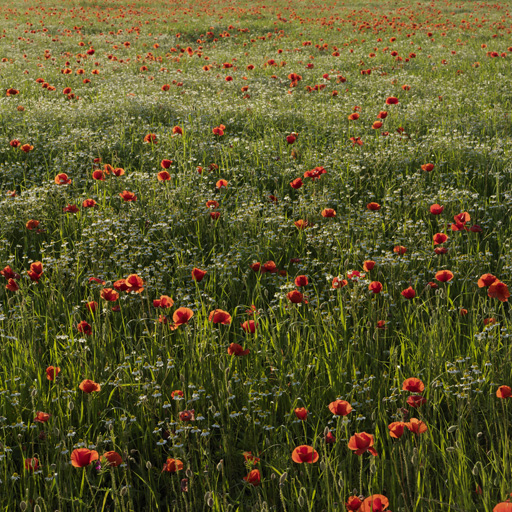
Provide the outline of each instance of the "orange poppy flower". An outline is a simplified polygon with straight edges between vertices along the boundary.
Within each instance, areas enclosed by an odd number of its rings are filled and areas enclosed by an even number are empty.
[[[84,200],[82,204],[83,209],[84,208],[88,208],[97,206],[96,200],[89,198],[85,200]]]
[[[372,125],[372,129],[380,129],[383,125],[384,124],[380,121],[375,121]]]
[[[510,502],[506,501],[508,502],[503,502],[499,503],[493,508],[493,512],[512,512],[512,502]]]
[[[18,90],[14,88],[10,88],[6,90],[6,96],[14,96],[18,94],[19,94],[19,90]]]
[[[373,435],[363,432],[354,434],[350,439],[348,444],[348,448],[353,451],[358,456],[368,451],[374,456],[378,456],[377,451],[373,448],[374,442]]]
[[[442,271],[438,271],[435,275],[435,279],[440,282],[448,282],[452,280],[454,276],[454,275],[451,271],[447,270],[440,270]]]
[[[97,451],[84,448],[74,449],[71,455],[71,460],[72,466],[77,467],[86,467],[92,462],[99,459],[99,455]]]
[[[192,279],[199,283],[200,282],[202,281],[207,272],[198,268],[194,267],[192,271]]]
[[[11,140],[10,143],[9,143],[11,147],[16,148],[20,146],[21,144],[21,143],[18,139],[15,139]]]
[[[251,484],[254,486],[259,486],[261,482],[261,474],[259,470],[255,469],[251,471],[250,472],[244,479],[247,483]]]
[[[153,306],[157,308],[167,309],[171,308],[174,304],[174,302],[172,298],[168,296],[163,295],[158,299],[153,300]]]
[[[9,278],[8,280],[5,288],[10,291],[13,292],[15,292],[19,290],[19,286],[16,281],[12,278]]]
[[[104,170],[96,169],[98,170],[93,171],[92,176],[93,179],[99,181],[105,181],[105,174],[106,174]]]
[[[290,181],[290,186],[294,189],[300,189],[303,185],[302,179],[300,178],[296,178],[296,179],[291,182]]]
[[[348,285],[348,281],[345,279],[341,279],[338,277],[334,277],[331,285],[333,289],[343,288],[344,286]]]
[[[498,280],[496,280],[489,286],[488,291],[488,296],[492,298],[496,298],[502,302],[507,302],[509,297],[510,297],[510,293],[506,284]]]
[[[183,133],[183,132],[182,128],[178,126],[174,126],[172,130],[172,134],[175,135],[182,135]]]
[[[246,321],[241,324],[241,327],[244,331],[245,332],[255,333],[256,329],[258,326],[254,320],[248,320],[250,321]],[[252,315],[252,311],[250,309],[251,313]]]
[[[508,386],[504,385],[499,387],[496,393],[496,397],[504,399],[505,398],[510,398],[512,395],[512,389]]]
[[[228,184],[227,180],[223,179],[221,179],[216,182],[216,188],[219,189],[223,187],[227,187],[228,185]]]
[[[172,165],[173,161],[168,159],[163,159],[161,162],[161,167],[164,169],[168,169]]]
[[[34,148],[35,147],[29,144],[25,144],[20,147],[21,150],[27,153],[33,150]]]
[[[325,218],[332,218],[336,216],[336,212],[334,209],[330,208],[325,208],[321,213],[321,215]]]
[[[416,418],[412,418],[410,422],[406,423],[406,426],[409,430],[417,435],[419,435],[427,431],[428,429],[427,425],[423,422],[419,420]]]
[[[404,427],[405,429],[406,425],[404,422],[394,422],[388,425],[388,427],[391,438],[397,438],[397,439],[401,438],[404,432]]]
[[[211,321],[216,324],[220,323],[224,325],[228,325],[231,323],[232,319],[231,315],[227,312],[223,310],[219,309],[215,309],[214,311],[210,312],[209,317],[209,321]]]
[[[102,389],[101,388],[100,384],[88,379],[85,379],[80,383],[79,388],[80,389],[84,392],[88,394],[94,392],[98,392]]]
[[[434,164],[430,163],[425,164],[421,165],[421,168],[423,171],[430,172],[435,168]]]
[[[362,503],[358,496],[350,496],[345,504],[346,510],[354,512],[358,512]]]
[[[54,381],[56,377],[57,377],[61,370],[60,367],[58,367],[50,366],[46,368],[46,375],[48,380],[53,381]]]
[[[227,351],[229,355],[242,356],[248,355],[250,351],[251,350],[247,349],[244,350],[242,346],[236,343],[231,343],[228,348]]]
[[[126,291],[130,292],[141,293],[144,289],[144,282],[141,277],[140,277],[136,274],[131,274],[124,280],[127,288]]]
[[[294,223],[298,230],[303,230],[308,227],[309,224],[308,221],[301,219],[298,220],[294,222]]]
[[[382,512],[386,510],[389,505],[389,500],[384,496],[379,494],[375,494],[366,498],[363,502],[358,512]]]
[[[54,181],[57,185],[65,185],[70,184],[73,182],[72,181],[68,176],[66,173],[60,173],[56,175]]]
[[[292,453],[292,460],[297,463],[316,463],[319,458],[318,452],[312,447],[308,445],[301,445],[294,449]]]
[[[349,414],[353,409],[350,403],[344,400],[335,400],[328,405],[329,409],[333,415],[338,416],[345,416]]]
[[[169,181],[171,180],[171,176],[169,172],[164,170],[165,171],[160,171],[157,175],[158,182],[159,181]]]
[[[190,319],[194,316],[194,312],[191,309],[183,307],[180,307],[174,312],[173,317],[174,326],[177,327],[180,325],[183,325],[188,323]]]
[[[406,247],[397,245],[397,246],[394,247],[393,252],[398,254],[401,255],[405,254],[407,251]]]
[[[494,283],[497,279],[497,277],[493,275],[488,273],[481,276],[477,283],[479,288],[486,287],[487,287]]]
[[[164,464],[162,471],[163,472],[175,473],[176,472],[182,470],[184,466],[182,461],[178,460],[179,459],[168,458]]]
[[[156,134],[150,133],[144,137],[144,142],[146,143],[150,143],[157,144],[157,138]]]
[[[125,174],[125,170],[122,168],[114,168],[112,172],[116,177],[123,176]]]
[[[105,300],[111,302],[115,302],[119,297],[119,293],[114,290],[110,288],[103,288],[100,293],[100,297]]]
[[[415,393],[421,393],[423,392],[425,388],[424,384],[420,379],[416,378],[409,378],[404,381],[402,386],[402,390],[407,391],[409,391]]]
[[[357,112],[355,113],[353,113],[348,116],[348,120],[358,120],[360,116]]]
[[[101,458],[106,460],[108,466],[112,467],[116,467],[120,466],[123,462],[121,455],[115,451],[108,451],[103,454]]]

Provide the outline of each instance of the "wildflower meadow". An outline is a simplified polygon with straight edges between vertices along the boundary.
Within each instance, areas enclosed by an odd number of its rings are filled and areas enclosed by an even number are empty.
[[[2,512],[205,511],[512,512],[512,318],[509,301],[512,278],[512,3],[438,0],[370,1],[201,0],[17,1],[0,5],[0,506]]]

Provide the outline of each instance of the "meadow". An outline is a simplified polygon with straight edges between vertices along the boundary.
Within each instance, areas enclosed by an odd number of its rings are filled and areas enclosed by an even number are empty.
[[[401,512],[512,511],[512,319],[508,298],[512,267],[512,3],[460,1],[232,1],[16,1],[0,8],[0,511],[316,511]]]

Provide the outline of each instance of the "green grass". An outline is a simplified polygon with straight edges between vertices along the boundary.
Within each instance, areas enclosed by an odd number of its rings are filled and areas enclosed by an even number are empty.
[[[33,5],[17,2],[2,9],[0,84],[20,92],[0,99],[0,265],[20,274],[17,291],[0,288],[0,511],[253,511],[344,510],[350,496],[386,495],[391,511],[490,511],[512,493],[509,452],[510,402],[495,395],[499,386],[512,384],[512,321],[508,301],[501,302],[476,283],[487,272],[509,285],[512,231],[511,4],[429,2],[287,3],[283,2],[103,3],[66,1]],[[102,460],[81,468],[71,466],[72,451],[82,448],[119,452],[124,464],[112,468]],[[100,292],[134,273],[143,279],[141,293],[122,291],[116,302],[102,300]],[[378,456],[354,454],[348,447],[351,436],[362,431],[373,435]],[[423,421],[429,429],[418,436],[406,429],[401,439],[390,438],[388,424],[413,418]],[[423,380],[426,403],[413,409],[401,384],[411,376]],[[301,445],[313,446],[320,458],[313,465],[292,462],[292,450]],[[302,304],[292,304],[287,297],[298,275],[308,276]],[[333,416],[327,406],[336,399],[348,400],[354,410],[344,418]],[[107,164],[125,169],[125,174],[94,181],[91,173]],[[182,306],[195,312],[188,324],[172,329],[174,312]],[[231,324],[215,325],[208,317],[215,308],[229,312]],[[101,384],[101,391],[87,395],[78,387],[85,378]],[[42,261],[44,272],[38,283],[28,277],[31,262]],[[467,230],[452,231],[454,216],[468,211]],[[447,233],[446,254],[436,254],[433,235]],[[157,180],[163,158],[172,160],[169,182]],[[168,457],[182,461],[184,467],[175,473],[161,471]],[[254,272],[251,264],[274,261],[278,272]],[[165,311],[152,305],[162,295],[172,296],[174,307]],[[436,271],[447,269],[455,275],[449,284],[435,281]],[[243,481],[253,468],[261,472],[260,486]],[[233,342],[251,352],[239,357],[227,353]],[[317,181],[303,175],[317,166],[327,170]],[[194,266],[208,271],[201,283],[191,279]],[[62,369],[55,382],[45,377],[48,365]],[[382,110],[389,112],[380,129],[371,128]],[[73,182],[61,187],[53,180],[65,172]],[[127,204],[118,195],[127,189],[138,199]],[[384,285],[378,296],[367,290],[373,280]],[[256,332],[244,332],[240,324],[253,318]],[[76,330],[82,320],[92,327],[90,336]],[[410,301],[400,293],[411,285],[417,293]],[[51,415],[46,423],[33,421],[40,410]],[[435,203],[445,206],[441,215],[432,215],[429,209]],[[304,406],[309,412],[304,422],[293,411]],[[24,469],[28,458],[38,458],[36,470]],[[192,422],[179,419],[185,410],[195,410]],[[348,280],[347,286],[332,288],[334,277]],[[301,176],[304,185],[295,191],[289,183]],[[325,207],[337,211],[334,218],[321,217]],[[261,461],[250,463],[243,458],[248,450]],[[225,125],[224,136],[213,135],[212,128]],[[156,134],[157,144],[143,142],[149,133]],[[376,261],[369,273],[362,269],[366,260]],[[299,136],[291,146],[285,138],[294,131]],[[81,206],[87,198],[96,201],[94,209]],[[67,205],[78,205],[77,213],[62,212]],[[301,218],[309,223],[303,231],[294,224]],[[87,310],[90,300],[99,303],[94,314]],[[377,212],[366,209],[371,201],[382,206]],[[426,162],[435,164],[431,173],[420,169]],[[29,220],[40,221],[36,230],[26,228]],[[385,104],[390,95],[400,99],[397,105]],[[204,205],[212,199],[220,205],[210,210]],[[293,88],[290,73],[302,76]],[[350,280],[352,270],[365,274]],[[330,431],[337,442],[325,442]],[[359,120],[347,120],[357,110]]]

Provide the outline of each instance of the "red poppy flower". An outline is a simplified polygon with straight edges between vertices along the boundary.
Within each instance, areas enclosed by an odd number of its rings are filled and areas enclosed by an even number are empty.
[[[89,379],[85,379],[80,383],[79,388],[80,389],[84,392],[88,394],[92,393],[93,392],[99,392],[101,389],[101,385]]]
[[[77,330],[81,333],[87,335],[91,335],[92,333],[92,328],[90,324],[87,324],[89,323],[85,321],[81,321],[77,326]]]
[[[334,277],[331,285],[333,289],[343,288],[344,286],[348,285],[348,281],[344,279],[340,279],[339,277]]]
[[[99,459],[99,455],[97,451],[93,450],[90,450],[86,448],[80,448],[74,450],[71,455],[71,460],[72,466],[77,467],[86,467],[92,462]]]
[[[374,267],[376,263],[375,261],[371,260],[365,260],[363,264],[363,269],[367,272],[371,271]]]
[[[377,116],[378,119],[385,119],[387,117],[388,113],[387,111],[380,111],[378,115]]]
[[[40,222],[40,221],[32,219],[28,221],[27,220],[26,227],[29,230],[34,230],[39,226]]]
[[[327,171],[322,167],[317,166],[314,169],[306,171],[304,174],[305,179],[306,178],[310,177],[313,181],[315,180],[319,180],[321,176],[321,175],[326,174]]]
[[[20,146],[21,144],[21,143],[18,139],[15,139],[11,140],[10,143],[9,143],[11,147],[16,148]]]
[[[195,411],[193,410],[184,410],[179,413],[179,419],[184,422],[193,421],[195,420]]]
[[[496,319],[494,318],[486,318],[483,320],[484,326],[491,325],[495,324],[496,323]]]
[[[158,171],[157,177],[158,181],[169,181],[171,180],[171,176],[168,171],[160,171],[159,173]]]
[[[295,304],[302,303],[304,298],[302,293],[297,290],[293,290],[289,292],[288,291],[287,297],[289,301]]]
[[[350,403],[344,400],[335,400],[328,405],[329,409],[333,415],[338,416],[345,416],[349,414],[353,409]]]
[[[435,168],[434,164],[430,163],[425,164],[421,165],[421,168],[423,171],[430,172]]]
[[[295,278],[295,285],[298,287],[307,286],[309,282],[308,279],[308,277],[304,275],[300,275]]]
[[[35,147],[29,144],[25,144],[20,147],[21,150],[27,153],[33,150],[34,148]]]
[[[50,366],[46,368],[46,375],[48,380],[53,381],[56,379],[61,370],[60,367],[58,367]]]
[[[227,349],[228,355],[243,356],[248,355],[250,351],[251,350],[247,349],[244,350],[242,346],[236,343],[231,343]]]
[[[259,262],[255,262],[251,264],[250,263],[250,268],[255,272],[256,272],[260,271],[261,265],[261,263]]]
[[[286,138],[288,144],[292,144],[296,141],[296,137],[295,134],[291,133],[293,134],[288,135]]]
[[[348,116],[348,120],[358,120],[360,116],[357,112],[355,113],[353,113]]]
[[[502,302],[508,301],[508,297],[510,297],[510,293],[506,284],[498,280],[496,280],[489,286],[488,291],[488,296],[492,298],[496,298]]]
[[[294,449],[292,453],[292,460],[297,463],[316,463],[319,458],[318,452],[312,447],[307,445],[301,445]]]
[[[211,321],[215,324],[219,323],[224,325],[228,325],[231,323],[232,319],[231,315],[227,312],[223,310],[219,309],[215,309],[214,311],[210,312],[209,317],[209,321]]]
[[[506,501],[507,502],[502,502],[497,504],[493,509],[493,512],[512,512],[512,502]]]
[[[227,187],[228,185],[228,184],[227,180],[223,179],[221,179],[216,182],[216,188],[219,189],[223,187]]]
[[[438,215],[442,213],[445,207],[438,204],[434,204],[430,206],[430,213],[434,215]]]
[[[214,135],[223,136],[224,134],[224,130],[222,128],[218,127],[214,127],[212,130],[212,132]]]
[[[407,299],[412,299],[416,296],[416,292],[411,286],[401,292],[401,295]]]
[[[19,90],[18,90],[14,88],[10,88],[6,90],[6,96],[14,96],[18,94],[19,94]]]
[[[291,182],[290,181],[290,186],[295,189],[300,189],[303,185],[302,179],[300,178],[296,178],[296,179]]]
[[[483,287],[487,287],[494,283],[497,279],[497,277],[493,275],[488,273],[481,276],[478,281],[478,287],[482,288]]]
[[[376,324],[376,327],[379,329],[386,329],[386,321],[384,320],[378,320]]]
[[[34,418],[34,422],[45,423],[48,421],[51,415],[47,413],[40,411],[36,413],[36,417]]]
[[[144,138],[144,142],[146,143],[150,143],[157,144],[157,138],[156,134],[150,133],[151,134],[147,134]]]
[[[398,104],[399,102],[398,98],[394,97],[391,96],[386,99],[386,103],[387,105],[391,105]]]
[[[304,421],[307,419],[308,411],[306,408],[302,407],[300,408],[296,408],[294,411],[295,415],[299,420]]]
[[[367,209],[371,211],[376,211],[380,210],[381,206],[377,203],[375,202],[371,202],[367,204]]]
[[[375,281],[371,283],[370,284],[368,288],[368,289],[375,294],[377,294],[381,292],[383,287],[382,285],[383,284],[378,281]]]
[[[123,191],[123,192],[118,195],[126,202],[136,202],[137,200],[137,196],[133,193],[126,190]]]
[[[192,279],[199,283],[200,282],[202,281],[207,272],[198,268],[194,267],[192,271]]]
[[[506,398],[510,398],[512,395],[512,389],[508,386],[504,385],[499,387],[495,395],[499,398],[505,399]]]
[[[122,168],[116,168],[111,172],[117,177],[121,176],[125,174],[125,170]]]
[[[125,279],[126,291],[129,292],[141,293],[144,289],[144,281],[136,274],[131,274]]]
[[[407,398],[407,402],[411,407],[416,408],[426,403],[426,399],[423,396],[419,395],[412,395]]]
[[[89,198],[85,200],[84,200],[82,204],[83,209],[84,208],[88,208],[97,206],[96,200]]]
[[[347,279],[353,280],[357,280],[360,278],[364,278],[365,276],[365,274],[360,272],[361,271],[353,270],[352,270],[347,272]]]
[[[298,220],[294,222],[294,223],[298,230],[303,230],[309,226],[309,225],[308,221],[301,219]]]
[[[375,494],[366,498],[363,502],[359,511],[357,512],[384,512],[389,505],[389,500],[384,496],[379,494]]]
[[[179,390],[175,390],[171,392],[171,398],[179,397],[183,398],[184,396],[184,395],[183,391]]]
[[[172,130],[172,134],[175,135],[182,135],[183,133],[183,132],[182,128],[178,126],[174,126]]]
[[[451,271],[447,270],[440,270],[442,271],[438,271],[435,275],[435,279],[440,282],[447,282],[452,280],[454,276],[454,275]]]
[[[266,262],[265,262],[261,268],[260,270],[262,274],[267,272],[272,273],[277,273],[278,270],[276,265],[274,261],[270,260]]]
[[[260,485],[261,481],[261,475],[259,469],[255,469],[251,471],[250,472],[244,479],[247,483],[251,484],[256,487]]]
[[[163,472],[175,473],[176,472],[182,470],[184,466],[182,461],[178,460],[179,459],[168,458],[164,464],[162,471]]]
[[[188,323],[190,319],[194,316],[194,312],[191,309],[183,307],[179,307],[174,313],[173,316],[173,320],[175,327],[178,327],[179,325],[183,325]]]
[[[77,213],[79,210],[78,206],[73,204],[68,204],[67,206],[63,208],[63,212],[68,213]]]
[[[101,457],[102,459],[106,459],[108,466],[112,467],[116,467],[120,466],[123,462],[121,455],[115,451],[109,451],[104,453]]]
[[[43,274],[43,265],[40,261],[36,261],[36,262],[31,263],[30,268],[30,272],[31,272],[40,276]]]
[[[345,504],[346,510],[354,512],[358,512],[362,502],[357,496],[350,496]]]
[[[330,208],[325,208],[321,213],[321,215],[325,218],[332,218],[336,216],[336,212],[335,210]]]
[[[362,146],[364,144],[360,137],[350,137],[350,140],[353,144],[353,146],[357,145]]]
[[[72,181],[68,176],[66,173],[60,173],[56,175],[54,181],[57,185],[65,185],[70,184],[73,182]]]
[[[25,470],[30,471],[37,471],[39,468],[39,460],[35,457],[31,458],[26,458],[24,464]]]
[[[350,439],[348,444],[348,448],[353,451],[357,455],[361,455],[367,451],[368,451],[374,456],[378,456],[377,451],[373,448],[374,442],[373,435],[363,432],[354,434]]]
[[[471,219],[470,214],[467,212],[463,212],[454,216],[454,220],[456,224],[464,224],[470,221]]]
[[[255,333],[256,329],[258,326],[254,320],[248,320],[250,321],[246,321],[241,324],[241,328],[246,332]]]
[[[383,125],[384,124],[380,121],[375,121],[372,125],[372,129],[380,129]]]
[[[219,203],[215,200],[208,200],[206,203],[206,207],[209,208],[217,208],[219,207]]]
[[[388,427],[390,435],[393,438],[397,438],[397,439],[401,438],[404,432],[404,430],[406,426],[404,422],[394,422],[390,424],[389,423]]]
[[[214,220],[218,220],[219,219],[221,214],[219,213],[221,212],[211,212],[209,213],[210,217]]]
[[[89,312],[94,313],[96,310],[98,306],[98,303],[95,301],[90,301],[86,303],[86,307]]]
[[[7,283],[6,285],[6,289],[12,292],[15,292],[19,290],[19,286],[14,279],[10,278],[9,278]]]

